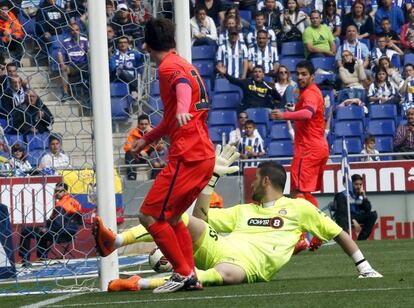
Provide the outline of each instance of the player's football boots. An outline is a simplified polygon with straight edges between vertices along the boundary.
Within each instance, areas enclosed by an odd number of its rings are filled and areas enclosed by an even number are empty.
[[[100,256],[105,257],[112,253],[115,250],[114,245],[116,234],[110,229],[105,227],[103,223],[102,218],[98,216],[96,216],[93,221],[93,225],[92,232],[94,236],[96,244],[96,248]]]
[[[365,272],[359,273],[361,274],[357,277],[360,278],[383,278],[383,275],[379,273],[373,269],[370,270]]]
[[[108,292],[131,291],[139,291],[140,289],[138,283],[141,278],[140,276],[136,275],[135,275],[125,279],[116,279],[109,282],[108,287]]]
[[[303,236],[302,238],[302,235],[300,239],[297,243],[294,250],[293,255],[295,255],[303,251],[308,249],[310,245],[308,240],[307,238]]]
[[[170,279],[163,285],[153,290],[153,293],[170,293],[175,292],[181,290],[202,290],[202,286],[200,281],[198,281],[198,280],[194,274],[190,274],[189,276],[183,276],[177,273],[173,273]]]
[[[309,248],[310,251],[315,252],[323,243],[321,239],[320,239],[316,236],[315,236],[311,239],[310,243]]]

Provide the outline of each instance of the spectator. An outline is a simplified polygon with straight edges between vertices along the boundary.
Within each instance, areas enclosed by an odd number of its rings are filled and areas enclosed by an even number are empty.
[[[115,5],[113,1],[111,0],[106,0],[106,23],[109,24],[110,24],[115,14]]]
[[[216,47],[218,38],[217,35],[217,30],[213,19],[206,15],[206,8],[202,6],[197,6],[195,10],[195,16],[191,18],[190,23],[191,28],[192,44],[193,46],[206,45],[212,45]]]
[[[247,21],[241,18],[240,15],[239,9],[237,5],[231,5],[225,12],[225,20],[229,18],[234,18],[236,21],[236,27],[237,27],[239,31],[242,31],[244,29],[249,29],[250,25],[249,21]]]
[[[358,236],[357,240],[367,240],[372,231],[378,216],[376,211],[372,211],[372,207],[370,201],[369,201],[363,188],[363,180],[361,176],[355,173],[352,177],[352,183],[353,193],[350,194],[350,199],[351,219],[355,226],[354,220],[358,225],[363,224],[362,228]],[[347,192],[344,191],[336,194],[334,199],[335,209],[335,213],[334,217],[337,224],[345,231],[349,233],[348,215],[347,198]]]
[[[120,3],[118,5],[110,24],[113,29],[115,33],[116,37],[127,36],[133,40],[135,47],[140,48],[141,44],[141,40],[143,36],[139,23],[135,22],[134,17],[131,11],[130,11],[125,3]]]
[[[75,23],[71,23],[71,36],[63,40],[63,48],[58,53],[58,62],[60,67],[63,90],[63,95],[61,98],[62,103],[63,102],[73,98],[69,92],[69,77],[73,78],[76,77],[81,79],[85,85],[88,81],[87,75],[88,69],[88,61],[89,43],[88,38],[80,34],[80,29],[79,25]]]
[[[279,61],[278,55],[277,48],[270,44],[269,43],[269,36],[267,31],[263,30],[259,30],[257,33],[257,45],[255,44],[249,48],[249,65],[250,71],[253,71],[253,68],[258,65],[263,66],[265,75],[274,76],[276,72],[279,65],[278,61]]]
[[[298,41],[302,41],[302,35],[306,28],[309,24],[309,18],[306,13],[300,10],[298,4],[297,0],[287,0],[287,9],[285,9],[283,14],[280,17],[282,28],[281,42]]]
[[[14,77],[19,78],[23,88],[25,91],[28,87],[28,81],[24,79],[19,76],[18,72],[18,68],[16,64],[17,63],[11,62],[11,63],[7,63],[4,68],[6,69],[6,74],[1,75],[0,78],[0,96],[9,86],[10,88],[10,79]]]
[[[258,10],[264,13],[265,19],[265,25],[268,29],[272,29],[275,33],[277,36],[282,30],[282,25],[280,19],[281,12],[283,11],[283,6],[278,6],[278,4],[281,5],[281,4],[276,2],[276,0],[265,0],[264,3],[264,7]]]
[[[241,110],[244,110],[248,108],[255,108],[260,107],[269,108],[273,108],[274,106],[273,100],[277,100],[280,101],[280,95],[272,85],[264,81],[264,68],[258,64],[253,70],[252,79],[245,79],[245,80],[232,77],[233,76],[228,75],[224,69],[219,70],[219,73],[223,75],[232,83],[238,86],[242,89],[243,93],[243,99],[242,103]]]
[[[414,107],[414,65],[410,63],[406,63],[404,67],[404,75],[405,79],[402,83],[399,89],[399,92],[402,98],[401,106],[405,114],[410,107]]]
[[[389,77],[389,80],[395,89],[399,89],[402,83],[403,82],[402,77],[398,69],[394,67],[390,60],[387,56],[381,56],[379,60],[379,66],[384,68],[386,70]]]
[[[110,59],[113,54],[114,50],[116,49],[115,34],[114,30],[113,29],[110,25],[107,25],[107,34],[108,50],[108,54]]]
[[[13,127],[13,123],[11,121],[12,114],[13,110],[23,104],[25,99],[25,92],[20,77],[10,77],[10,82],[8,87],[5,91],[1,99],[0,114],[0,118],[7,119],[9,126]]]
[[[255,16],[255,22],[256,22],[254,30],[248,33],[246,39],[248,47],[251,48],[255,46],[259,43],[256,42],[259,30],[264,30],[268,32],[268,37],[272,46],[277,47],[276,39],[276,35],[274,31],[270,29],[265,26],[265,17],[263,12],[257,12]]]
[[[239,4],[239,9],[242,10],[249,10],[252,14],[256,13],[257,9],[257,5],[258,1],[256,0],[241,0],[237,1]]]
[[[303,36],[303,40],[305,47],[305,57],[308,58],[318,57],[335,56],[336,48],[333,35],[329,27],[325,25],[321,25],[321,15],[319,11],[312,11],[310,15],[311,25],[304,30]]]
[[[238,40],[240,42],[245,43],[243,34],[241,31],[241,27],[237,27],[237,23],[236,18],[232,17],[226,17],[226,18],[221,28],[221,33],[219,34],[218,41],[219,46],[223,44],[227,44],[229,40],[229,30],[232,29],[236,28],[237,32],[239,33]]]
[[[42,0],[22,0],[21,3],[21,8],[24,14],[30,18],[35,17],[38,10],[40,4]]]
[[[414,152],[414,106],[409,106],[406,112],[407,123],[401,123],[398,127],[395,135],[393,145],[394,143],[394,150],[401,153],[408,152]],[[403,154],[395,158],[397,159],[414,159],[414,154]]]
[[[30,240],[34,238],[36,243],[35,245],[38,259],[42,261],[46,260],[51,247],[55,244],[68,242],[73,240],[79,228],[83,223],[83,219],[81,213],[81,204],[69,194],[68,187],[66,183],[61,182],[56,184],[54,193],[55,201],[55,205],[51,215],[43,227],[38,227],[34,226],[30,227],[25,227],[22,231],[20,239],[20,245],[19,254],[22,258],[22,266],[26,267],[30,265],[30,257],[32,249],[30,247]]]
[[[414,8],[411,8],[408,12],[408,22],[402,26],[401,35],[401,44],[406,54],[407,53],[413,53],[414,51]]]
[[[349,50],[344,50],[342,53],[342,57],[341,61],[338,61],[339,65],[339,74],[342,85],[342,88],[339,92],[338,98],[339,104],[348,99],[360,99],[361,101],[365,101],[365,95],[364,84],[368,81],[365,72],[364,67],[361,61],[357,60]]]
[[[0,9],[0,31],[1,35],[2,49],[6,49],[10,55],[13,61],[19,64],[24,52],[23,47],[23,41],[25,34],[21,24],[15,14],[12,12],[7,4],[1,4]]]
[[[233,28],[229,30],[229,39],[227,43],[219,46],[217,53],[217,62],[216,66],[218,71],[225,70],[227,74],[235,78],[246,79],[248,68],[248,56],[249,56],[247,48],[243,42],[239,40],[239,34],[237,28]]]
[[[11,151],[12,156],[11,157],[9,161],[10,168],[12,171],[14,176],[25,176],[30,174],[33,168],[30,163],[27,159],[27,154],[22,144],[17,143],[12,146]]]
[[[333,36],[337,39],[338,37],[338,44],[339,42],[339,38],[341,34],[341,27],[342,23],[340,15],[337,12],[336,1],[334,0],[326,0],[323,7],[323,14],[322,23],[328,26],[331,30],[333,34]]]
[[[138,83],[137,79],[139,74],[142,70],[143,62],[143,55],[136,50],[130,48],[130,42],[128,36],[124,36],[119,38],[117,43],[118,47],[110,59],[109,64],[111,77],[111,81],[121,81],[127,83],[129,86],[130,91],[137,91]]]
[[[247,120],[245,124],[245,134],[240,140],[238,146],[238,150],[240,153],[240,159],[254,159],[263,157],[265,155],[265,151],[263,143],[261,136],[255,137],[254,132],[256,128],[256,123],[252,120]],[[257,166],[258,164],[256,161],[251,163],[245,163],[243,167],[252,166]]]
[[[151,145],[146,146],[140,153],[136,153],[131,151],[133,143],[140,139],[144,136],[144,135],[152,130],[150,123],[149,116],[143,114],[138,117],[137,127],[130,131],[127,141],[124,145],[125,157],[125,163],[129,165],[138,164],[147,164],[149,158],[151,153],[152,149]],[[127,176],[128,180],[136,180],[136,175],[133,167],[129,167],[127,170]]]
[[[402,56],[403,54],[402,50],[400,48],[390,41],[388,43],[386,36],[381,35],[377,35],[377,47],[372,49],[371,54],[371,69],[372,69],[379,64],[379,59],[383,56],[384,56],[388,57],[390,61],[392,61],[392,57],[395,56]]]
[[[391,29],[391,24],[389,18],[385,17],[381,20],[381,29],[382,31],[378,34],[385,36],[387,41],[387,43],[392,42],[392,43],[397,45],[397,47],[400,43],[400,37],[396,32]]]
[[[271,2],[273,8],[273,6],[281,12],[282,12],[284,8],[284,4],[283,6],[282,2],[273,0],[268,1],[266,0],[257,0],[257,11],[259,11],[263,10],[266,6],[266,2]]]
[[[403,10],[397,5],[393,4],[393,0],[382,0],[382,6],[377,9],[375,16],[375,29],[377,34],[381,32],[381,22],[384,17],[386,17],[390,20],[391,24],[391,29],[397,33],[400,33],[402,25],[405,23],[405,19]]]
[[[142,0],[129,0],[129,7],[133,15],[133,20],[134,18],[135,23],[142,25],[149,20],[150,16],[150,8],[148,3],[142,3]]]
[[[366,38],[370,38],[370,37],[374,32],[374,24],[371,16],[367,15],[365,11],[365,3],[360,0],[356,0],[352,5],[351,12],[347,14],[343,17],[342,24],[342,36],[345,36],[345,32],[349,25],[353,25],[357,27],[358,35],[358,39]]]
[[[275,88],[278,92],[281,98],[281,103],[275,107],[280,109],[285,107],[285,105],[294,105],[297,99],[298,90],[297,85],[291,78],[290,72],[288,68],[281,64],[278,68],[275,79]]]
[[[221,0],[196,0],[195,5],[196,3],[196,7],[200,5],[202,5],[207,8],[206,14],[210,17],[215,21],[216,25],[222,24],[222,23],[224,19],[224,13],[225,9],[223,5]]]
[[[399,104],[399,99],[397,91],[389,81],[389,77],[387,72],[384,68],[380,67],[375,73],[375,78],[374,82],[370,86],[368,92],[368,101],[372,104]]]
[[[25,94],[25,99],[24,103],[14,110],[12,114],[13,116],[13,126],[17,129],[19,133],[24,134],[32,133],[33,134],[40,134],[49,132],[49,127],[53,124],[54,120],[53,116],[48,107],[47,107],[33,90],[28,90]]]
[[[362,152],[361,150],[361,154],[365,154],[365,156],[361,158],[361,161],[380,161],[380,157],[378,156],[379,152],[376,148],[375,150],[375,138],[373,135],[369,135],[365,138],[364,142],[364,146]]]
[[[338,67],[340,67],[342,59],[343,51],[347,50],[347,51],[351,52],[354,56],[353,55],[354,60],[359,61],[357,62],[362,62],[364,69],[368,68],[369,64],[369,56],[370,52],[368,46],[362,42],[357,39],[358,35],[357,28],[353,25],[349,25],[346,31],[346,37],[342,45],[338,49],[336,55],[336,59]]]
[[[51,171],[57,170],[61,170],[71,168],[69,161],[69,157],[62,151],[61,146],[61,142],[59,138],[53,135],[51,135],[48,140],[49,148],[48,152],[41,158],[39,165],[39,169],[46,171],[53,170]]]
[[[234,130],[231,131],[229,135],[229,144],[234,146],[238,146],[239,142],[240,142],[241,138],[245,136],[245,128],[246,122],[248,119],[248,114],[244,111],[242,111],[238,113],[238,127]],[[253,133],[254,137],[256,137],[262,139],[256,128]]]

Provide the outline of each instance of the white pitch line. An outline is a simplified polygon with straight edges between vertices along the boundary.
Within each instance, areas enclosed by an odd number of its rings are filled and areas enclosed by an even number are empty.
[[[43,307],[57,303],[72,297],[80,295],[85,293],[79,293],[75,294],[71,293],[73,294],[67,294],[49,299],[33,304],[22,306],[19,307],[22,308],[38,308]]]
[[[281,296],[292,295],[300,295],[321,294],[328,293],[326,294],[341,293],[354,293],[371,291],[374,292],[384,291],[405,290],[410,290],[414,289],[414,287],[408,287],[406,288],[380,288],[358,289],[349,289],[327,290],[319,290],[305,291],[291,292],[269,293],[261,293],[238,295],[209,296],[191,297],[169,298],[162,298],[142,300],[126,301],[104,302],[82,303],[73,304],[57,305],[52,305],[49,307],[66,307],[89,306],[109,305],[118,304],[146,303],[167,302],[185,301],[202,300],[225,299],[238,298],[261,297]]]

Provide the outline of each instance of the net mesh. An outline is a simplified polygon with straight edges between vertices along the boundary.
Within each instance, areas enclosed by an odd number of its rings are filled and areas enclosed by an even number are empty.
[[[90,98],[88,59],[88,18],[86,1],[44,0],[2,1],[0,5],[0,22],[9,31],[1,36],[0,109],[0,178],[1,192],[0,199],[0,295],[93,290],[97,287],[98,262],[90,229],[91,219],[95,212],[95,159],[93,115]],[[154,126],[162,118],[162,107],[157,89],[155,68],[141,50],[143,36],[143,23],[151,16],[172,17],[172,1],[133,1],[126,1],[127,9],[123,9],[124,1],[106,1],[108,42],[111,74],[111,105],[113,125],[113,155],[116,168],[115,181],[117,216],[118,223],[135,224],[138,206],[157,171],[163,166],[169,143],[162,141],[152,147],[145,156],[128,161],[124,149],[130,130],[136,128],[138,115],[147,115]],[[120,256],[120,270],[142,270],[147,256]],[[127,60],[117,53],[122,40],[126,38],[129,49]],[[63,181],[67,186],[60,186]]]

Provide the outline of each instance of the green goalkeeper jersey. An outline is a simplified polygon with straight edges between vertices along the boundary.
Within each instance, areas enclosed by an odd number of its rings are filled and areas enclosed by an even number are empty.
[[[229,233],[225,237],[228,247],[225,248],[227,254],[236,252],[237,258],[241,259],[246,266],[245,270],[249,277],[249,282],[258,281],[269,281],[280,268],[288,262],[302,233],[308,231],[325,241],[331,240],[338,235],[342,230],[339,226],[322,212],[304,199],[294,199],[283,197],[275,202],[273,206],[265,208],[254,204],[243,204],[224,209],[210,209],[208,222],[218,233]]]

